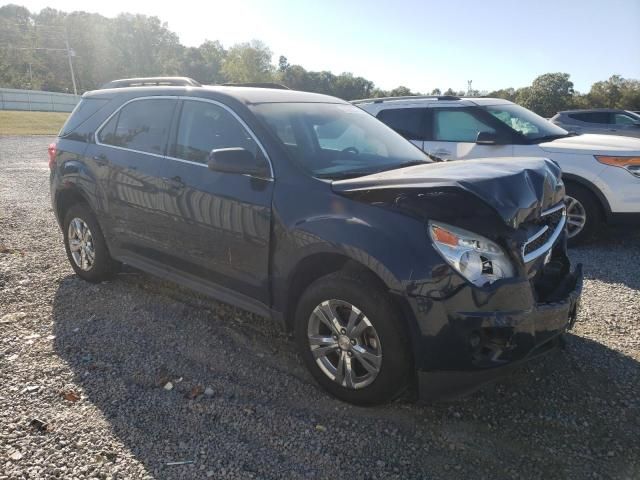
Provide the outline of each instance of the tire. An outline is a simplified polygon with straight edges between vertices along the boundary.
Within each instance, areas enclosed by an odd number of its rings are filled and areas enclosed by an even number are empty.
[[[567,227],[569,235],[568,240],[568,245],[573,246],[577,245],[587,240],[593,236],[602,220],[602,212],[598,200],[589,190],[582,186],[572,183],[566,183],[567,209]],[[579,220],[579,214],[584,214],[584,223],[581,229],[573,234],[572,229],[577,227],[572,223]]]
[[[318,279],[305,290],[296,309],[294,331],[295,341],[306,366],[319,384],[331,394],[341,400],[358,405],[373,405],[388,402],[402,394],[409,384],[412,372],[412,364],[409,344],[402,317],[385,290],[367,276],[353,273],[337,272]],[[330,329],[327,322],[322,320],[322,310],[334,313],[343,327],[349,328],[348,317],[353,313],[354,322],[349,332],[340,332],[334,327]],[[309,336],[322,337],[323,341],[313,346]],[[342,358],[341,373],[331,371],[331,367],[340,367]],[[325,349],[322,354],[311,350]]]
[[[110,278],[117,272],[119,264],[111,258],[101,229],[93,212],[84,204],[75,204],[66,212],[63,223],[63,231],[65,248],[69,262],[77,275],[87,281],[97,283]],[[83,225],[89,230],[89,235],[79,235],[75,232],[81,231],[77,225]],[[93,251],[93,260],[89,253]],[[70,228],[73,221],[75,227]],[[79,249],[77,244],[81,245]]]

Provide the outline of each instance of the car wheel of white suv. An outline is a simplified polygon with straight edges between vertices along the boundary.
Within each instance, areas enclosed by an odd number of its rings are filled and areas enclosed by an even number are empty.
[[[592,193],[582,186],[571,183],[566,183],[567,228],[568,238],[569,245],[574,246],[586,240],[592,236],[601,220],[601,210],[597,200]]]

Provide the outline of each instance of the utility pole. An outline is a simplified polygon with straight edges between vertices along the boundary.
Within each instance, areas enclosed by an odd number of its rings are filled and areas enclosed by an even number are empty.
[[[64,52],[66,50],[73,87],[74,94],[77,95],[77,85],[75,77],[75,73],[73,68],[72,57],[75,56],[75,51],[70,48],[66,26],[62,26],[54,25],[50,26],[33,24],[33,28],[42,28],[63,30],[65,46],[65,48],[59,48],[37,47],[36,46],[30,47],[14,47],[10,45],[7,46],[16,50],[45,51],[59,51]],[[31,64],[29,65],[31,82],[33,86]],[[16,25],[24,27],[26,25],[22,23],[15,23],[12,25]],[[34,36],[34,45],[36,44],[36,40]]]
[[[72,52],[69,46],[67,31],[66,26],[64,28],[65,44],[67,52],[69,66],[73,85],[74,94],[77,95],[77,88],[76,83],[75,76],[72,63]]]
[[[467,96],[472,96],[472,80],[468,80],[467,83],[468,84],[467,91]]]

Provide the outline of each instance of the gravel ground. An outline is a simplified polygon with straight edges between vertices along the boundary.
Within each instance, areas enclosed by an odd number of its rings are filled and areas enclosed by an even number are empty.
[[[51,137],[0,137],[0,458],[0,479],[35,478],[452,478],[640,478],[640,231],[606,230],[595,243],[572,251],[573,258],[584,263],[586,278],[582,311],[565,349],[516,371],[513,375],[470,396],[450,402],[420,405],[404,400],[379,408],[356,408],[328,397],[304,370],[291,342],[268,321],[194,294],[147,275],[129,270],[110,282],[94,286],[76,278],[66,260],[61,236],[49,204],[46,147]]]

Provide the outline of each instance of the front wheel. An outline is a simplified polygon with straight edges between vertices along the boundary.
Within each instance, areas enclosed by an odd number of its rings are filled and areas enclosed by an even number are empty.
[[[295,320],[295,336],[297,345],[307,367],[320,385],[337,398],[354,404],[369,405],[387,402],[401,394],[408,385],[411,372],[411,358],[406,334],[399,313],[386,292],[370,278],[339,272],[319,279],[306,290],[298,305]]]
[[[566,196],[567,232],[569,245],[574,246],[586,240],[594,234],[601,220],[601,211],[597,200],[593,194],[585,188],[579,185],[571,184],[567,184],[566,189]]]

